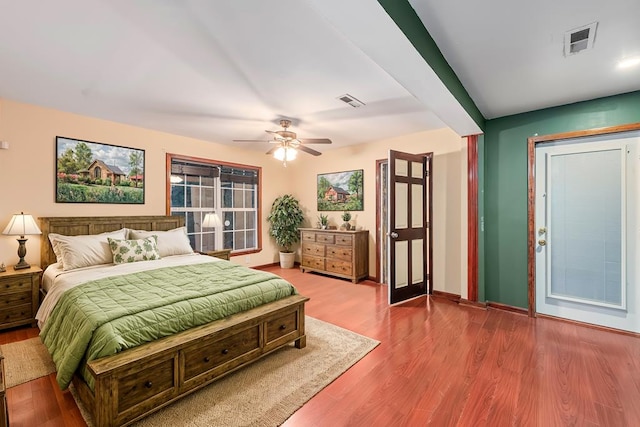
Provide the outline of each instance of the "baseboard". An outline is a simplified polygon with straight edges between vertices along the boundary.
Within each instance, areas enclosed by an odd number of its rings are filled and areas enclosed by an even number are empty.
[[[536,313],[536,318],[542,318],[562,322],[585,327],[592,329],[615,333],[617,334],[635,337],[640,337],[640,333],[637,333],[608,327],[597,325],[587,323],[558,317],[544,314]]]
[[[265,269],[273,267],[279,267],[279,262],[275,262],[273,263],[260,265],[251,267],[251,268],[261,270],[261,269]],[[294,267],[292,268],[299,268],[300,264],[298,261],[294,262]]]
[[[457,303],[460,301],[460,295],[455,294],[442,291],[435,290],[432,292],[432,296],[434,297],[446,299],[454,302]]]
[[[528,316],[528,310],[524,308],[512,306],[504,304],[492,302],[487,302],[487,308],[497,309],[514,313],[521,314]]]
[[[472,307],[476,308],[487,309],[487,304],[486,302],[474,301],[470,301],[466,299],[461,298],[459,301],[459,305],[469,306]]]

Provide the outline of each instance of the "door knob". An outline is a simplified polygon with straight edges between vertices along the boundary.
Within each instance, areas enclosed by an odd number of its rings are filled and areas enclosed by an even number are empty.
[[[394,239],[398,237],[398,233],[396,232],[391,232],[390,234],[389,232],[389,236]]]
[[[542,239],[538,241],[538,244],[541,246],[545,246],[547,242],[546,241],[545,239]]]

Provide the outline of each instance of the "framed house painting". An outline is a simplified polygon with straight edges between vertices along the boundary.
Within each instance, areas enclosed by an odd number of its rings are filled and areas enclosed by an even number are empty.
[[[56,136],[56,203],[103,203],[126,204],[144,204],[145,198],[145,154],[144,150]]]
[[[318,174],[317,179],[317,211],[360,211],[364,210],[363,197],[363,169],[341,172]]]

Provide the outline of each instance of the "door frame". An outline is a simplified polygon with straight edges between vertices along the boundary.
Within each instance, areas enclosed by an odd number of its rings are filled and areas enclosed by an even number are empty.
[[[621,133],[640,130],[640,123],[630,124],[584,130],[559,133],[541,136],[528,137],[528,236],[527,240],[528,248],[528,313],[529,317],[536,317],[535,260],[535,247],[536,243],[535,226],[535,198],[536,194],[535,179],[535,150],[536,144],[540,144],[552,142],[565,139],[572,139],[576,138],[609,134]]]

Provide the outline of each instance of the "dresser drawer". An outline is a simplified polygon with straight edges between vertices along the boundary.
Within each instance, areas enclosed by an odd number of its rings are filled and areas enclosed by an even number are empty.
[[[327,246],[326,250],[328,258],[334,258],[347,261],[351,261],[353,253],[352,248],[348,247],[331,246]]]
[[[28,292],[8,293],[4,294],[0,293],[0,310],[2,310],[15,306],[23,304],[31,304],[32,300],[32,295],[31,291],[26,291]]]
[[[123,377],[119,380],[117,385],[118,401],[118,413],[122,413],[136,405],[141,403],[147,399],[157,396],[157,405],[167,400],[177,391],[177,380],[174,376],[175,358],[169,354],[168,359],[161,360],[142,370],[133,372]],[[164,393],[165,397],[160,396]]]
[[[0,323],[9,323],[31,319],[33,317],[31,304],[24,304],[22,305],[14,306],[10,308],[5,308],[0,310]]]
[[[282,337],[293,332],[297,331],[298,327],[297,322],[298,316],[298,312],[292,312],[270,321],[266,322],[265,340],[265,344],[269,344]]]
[[[302,232],[302,241],[305,242],[315,242],[316,240],[316,234],[312,232]]]
[[[351,246],[353,242],[353,237],[350,235],[336,235],[335,238],[335,244],[338,245]]]
[[[12,277],[3,279],[0,285],[0,294],[3,294],[17,292],[22,292],[27,291],[31,292],[32,288],[32,280],[31,276],[21,276],[19,277]]]
[[[319,232],[316,236],[316,241],[320,243],[324,243],[333,244],[335,240],[335,238],[333,234],[325,233],[321,234]]]
[[[317,269],[324,270],[325,266],[325,262],[324,258],[311,256],[309,255],[303,254],[301,263],[303,267],[307,267]]]
[[[341,274],[346,275],[352,275],[352,264],[349,262],[337,260],[329,260],[329,258],[326,262],[326,269],[327,271]]]
[[[302,251],[303,255],[308,255],[321,257],[325,256],[325,246],[321,244],[303,243],[302,247]]]
[[[189,347],[184,350],[185,376],[185,381],[211,370],[251,351],[260,348],[259,331],[258,325],[249,328],[222,339],[209,338],[208,343],[204,346],[199,342],[197,346]]]

